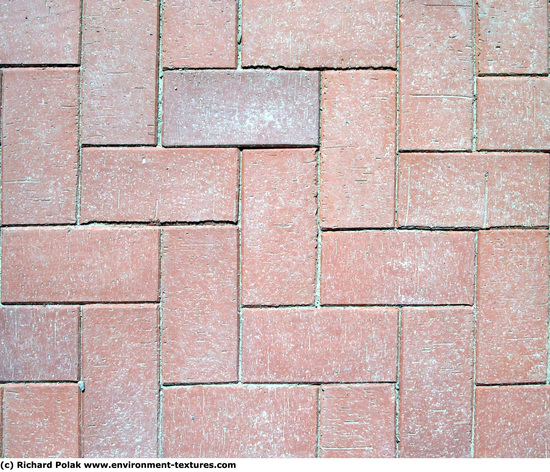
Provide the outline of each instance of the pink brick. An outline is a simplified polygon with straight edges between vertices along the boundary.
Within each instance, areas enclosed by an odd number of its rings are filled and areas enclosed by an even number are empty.
[[[478,73],[487,74],[548,74],[548,5],[546,0],[479,0],[477,11],[477,61]]]
[[[243,24],[242,53],[244,66],[257,65],[318,68],[323,67],[346,68],[353,67],[396,67],[396,0],[350,0],[344,5],[328,0],[311,1],[275,0],[243,0]]]
[[[477,87],[477,142],[479,150],[527,150],[550,149],[550,114],[547,107],[550,102],[550,78],[537,77],[533,78],[487,77],[478,78]]]
[[[73,68],[55,69],[5,69],[3,76],[2,159],[2,224],[33,224],[74,223],[76,215],[77,171],[78,151],[78,70]]]
[[[83,18],[82,96],[82,142],[86,144],[156,144],[157,105],[158,0],[115,0],[107,2],[99,0],[84,1]]]
[[[234,149],[181,149],[173,150],[158,148],[84,148],[82,157],[81,192],[81,221],[169,221],[237,221],[238,151]]]
[[[94,227],[3,228],[2,279],[2,302],[47,302],[154,301],[158,300],[159,268],[159,230],[153,228],[109,227],[98,226]]]
[[[473,104],[473,48],[472,39],[473,17],[473,0],[444,0],[428,3],[418,0],[402,0],[400,8],[400,87],[401,95],[400,118],[400,149],[417,150],[468,150],[472,148]]]
[[[476,392],[476,416],[475,457],[532,458],[550,458],[548,447],[550,440],[550,386],[504,386],[502,387],[477,387]]]
[[[0,17],[0,64],[78,64],[79,60],[80,32],[80,0],[50,0],[46,1],[32,0],[2,0],[0,4],[0,9],[2,13]]]
[[[397,309],[363,308],[311,308],[263,309],[243,309],[242,320],[242,379],[246,382],[396,382],[397,362],[397,340],[398,334]]]
[[[400,457],[469,457],[471,445],[473,390],[474,322],[472,308],[402,308],[401,345],[400,398],[399,435],[400,440],[399,453]]]
[[[339,305],[376,304],[403,304],[420,305],[443,304],[473,304],[474,286],[474,235],[469,233],[406,231],[339,231],[323,233],[321,265],[321,303]]]
[[[3,306],[0,310],[0,381],[76,380],[79,378],[79,312],[77,307],[51,306]]]
[[[447,227],[535,226],[545,226],[548,220],[549,189],[549,156],[545,154],[485,154],[479,153],[457,154],[407,154],[399,156],[398,226]]]
[[[158,308],[154,305],[99,305],[82,307],[82,372],[85,388],[83,399],[83,456],[88,457],[157,457],[157,418],[159,390],[158,381]]]
[[[167,0],[163,8],[162,60],[164,68],[235,68],[237,64],[237,0]]]
[[[316,180],[316,152],[311,149],[295,150],[245,150],[242,154],[242,296],[242,303],[246,305],[282,305],[311,304],[314,299],[317,227],[315,217],[317,205],[315,199],[317,191]]]
[[[5,385],[3,399],[3,437],[4,457],[8,458],[23,457],[35,458],[54,457],[67,457],[71,458],[80,457],[79,418],[79,387],[75,384],[31,384]]]
[[[250,70],[228,71],[168,71],[164,73],[163,132],[163,146],[220,146],[317,145],[319,140],[319,72]]]
[[[162,280],[163,332],[162,337],[162,379],[166,383],[223,382],[238,380],[238,349],[239,343],[238,298],[238,236],[236,227],[222,226],[200,226],[167,228],[163,229]]]
[[[384,71],[323,72],[322,83],[323,87],[321,125],[321,188],[320,219],[323,227],[394,227],[395,172],[396,78],[395,72]]]
[[[265,386],[228,385],[224,386],[200,386],[169,388],[163,391],[163,449],[165,457],[315,457],[317,446],[317,420],[318,388],[314,386]]]
[[[395,428],[395,385],[338,385],[338,386],[322,386],[320,417],[320,456],[327,458],[355,458],[394,457],[396,441]]]
[[[477,347],[477,371],[476,382],[483,384],[545,382],[547,374],[548,332],[548,287],[549,283],[548,242],[547,230],[532,231],[510,230],[480,232],[478,243],[478,265],[477,288],[478,322]]]

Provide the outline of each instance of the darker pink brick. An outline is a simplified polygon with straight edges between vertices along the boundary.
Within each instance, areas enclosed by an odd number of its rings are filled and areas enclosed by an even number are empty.
[[[227,385],[225,386],[199,386],[168,388],[163,391],[163,449],[165,457],[280,457],[315,457],[317,448],[317,422],[318,386],[265,386]]]
[[[479,150],[550,150],[550,115],[548,108],[550,101],[550,78],[538,77],[482,77],[477,80],[477,142]]]
[[[363,308],[304,308],[270,309],[243,309],[242,320],[242,380],[248,382],[390,382],[396,381],[397,361],[397,340],[398,334],[397,309]]]
[[[315,267],[317,254],[316,195],[316,154],[313,149],[291,150],[251,150],[242,152],[242,277],[242,303],[246,305],[285,305],[310,304],[314,301]]]
[[[79,376],[79,312],[77,307],[53,306],[1,306],[0,311],[0,381],[78,380]]]
[[[483,384],[491,384],[545,382],[547,375],[548,334],[548,287],[549,283],[548,242],[547,230],[499,230],[479,233],[478,249],[477,303],[478,307],[477,358],[477,369],[476,382]]]
[[[31,384],[5,385],[3,399],[3,439],[4,457],[9,458],[21,457],[38,458],[50,457],[65,458],[73,458],[80,457],[79,418],[80,401],[79,389],[76,383],[70,384]]]
[[[421,0],[402,0],[400,6],[400,89],[401,93],[399,149],[416,150],[469,150],[472,146],[473,108],[473,50],[472,37],[474,0],[444,0],[428,3]]]
[[[235,68],[237,64],[237,0],[167,0],[163,5],[162,26],[162,62],[164,68]]]
[[[545,154],[485,154],[479,153],[457,154],[407,154],[399,156],[398,226],[453,227],[530,226],[544,226],[548,223],[549,185],[549,156]]]
[[[477,4],[477,45],[476,43],[478,73],[485,74],[548,74],[548,2],[544,0],[479,0]]]
[[[76,215],[78,140],[78,70],[73,68],[55,69],[5,69],[3,75],[2,162],[2,224],[33,224],[74,223]]]
[[[81,131],[83,144],[155,144],[157,123],[157,92],[158,6],[157,0],[114,0],[107,2],[99,0],[86,0],[83,7],[82,106]]]
[[[473,390],[474,320],[472,308],[402,308],[401,345],[399,436],[400,440],[399,453],[400,457],[470,457],[471,443]]]
[[[319,72],[249,70],[229,71],[204,70],[200,71],[168,71],[164,72],[163,133],[163,146],[199,146],[222,145],[237,146],[300,145],[317,145],[319,140]]]
[[[395,385],[384,385],[347,385],[323,386],[321,396],[320,423],[320,456],[328,458],[355,458],[394,457],[396,444],[395,425]]]
[[[181,149],[173,150],[158,148],[85,148],[82,155],[81,194],[81,221],[170,221],[237,221],[238,151],[234,149]]]
[[[3,247],[2,258],[2,303],[36,302],[158,301],[159,269],[159,230],[152,228],[111,227],[95,226],[97,227],[4,228],[2,232]]]
[[[342,71],[338,72],[324,72],[322,77],[321,156],[320,219],[323,227],[394,227],[395,172],[396,74],[389,71]]]
[[[238,379],[239,322],[238,317],[238,235],[236,226],[200,226],[196,227],[173,227],[163,229],[162,280],[163,332],[162,337],[162,378],[165,383],[234,382]]]
[[[381,231],[323,232],[322,241],[321,274],[321,303],[326,304],[346,305],[369,304],[401,304],[420,305],[443,304],[473,304],[474,286],[474,234],[465,232]]]
[[[158,307],[154,305],[98,305],[82,307],[82,373],[86,391],[83,396],[83,456],[88,457],[157,457],[157,430],[159,391],[158,378]]]
[[[46,1],[32,0],[1,0],[0,7],[2,13],[0,17],[0,64],[78,64],[79,60],[80,38],[80,0],[50,0]]]
[[[475,443],[475,457],[528,458],[550,458],[548,447],[550,440],[550,386],[503,386],[501,387],[480,387],[476,388]]]
[[[309,1],[277,0],[243,0],[242,19],[242,54],[244,66],[257,65],[318,68],[323,67],[343,68],[356,67],[396,67],[396,0],[350,0],[344,5],[328,0]]]

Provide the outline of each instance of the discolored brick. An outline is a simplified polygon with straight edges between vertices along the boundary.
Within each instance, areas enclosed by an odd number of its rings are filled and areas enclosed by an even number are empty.
[[[321,152],[320,219],[323,227],[394,227],[395,174],[396,76],[392,71],[341,71],[337,72],[324,72],[322,78]]]
[[[248,382],[390,382],[396,381],[397,363],[397,309],[363,308],[301,308],[271,309],[243,309],[242,320],[242,380]]]
[[[176,227],[163,229],[162,280],[163,329],[162,336],[162,378],[165,383],[225,382],[238,380],[239,321],[238,316],[238,236],[236,227],[222,226],[201,226],[197,227]]]
[[[163,395],[163,449],[165,457],[315,457],[317,446],[317,418],[318,388],[314,386],[262,386],[226,385],[224,386],[203,386],[177,387],[165,389]]]

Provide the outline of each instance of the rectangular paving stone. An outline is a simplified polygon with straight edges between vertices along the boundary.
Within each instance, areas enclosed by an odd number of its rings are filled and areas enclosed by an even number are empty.
[[[250,146],[317,145],[319,140],[319,73],[300,71],[242,71],[203,70],[199,71],[168,71],[164,72],[163,145],[168,146]]]

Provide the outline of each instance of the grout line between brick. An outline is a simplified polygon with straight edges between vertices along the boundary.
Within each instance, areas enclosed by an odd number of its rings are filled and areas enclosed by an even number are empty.
[[[238,245],[238,258],[237,275],[238,279],[237,283],[238,311],[238,339],[237,378],[239,383],[241,383],[242,375],[242,311],[243,307],[242,300],[242,150],[239,148],[238,185],[238,213],[237,217]]]
[[[237,69],[242,69],[242,53],[241,49],[242,45],[241,46],[242,40],[242,0],[238,0],[237,3],[237,61]]]
[[[0,392],[0,458],[4,458],[4,430],[5,432],[4,423],[4,389],[1,389]]]
[[[396,93],[395,138],[395,169],[394,186],[395,184],[394,193],[394,228],[398,228],[398,195],[399,173],[399,161],[400,153],[399,148],[400,124],[400,4],[400,0],[398,0],[397,3],[396,32]]]
[[[478,243],[479,233],[476,233],[475,237],[474,252],[474,299],[473,312],[473,335],[472,346],[473,350],[472,369],[472,405],[471,428],[471,434],[470,457],[474,457],[475,451],[475,431],[476,395],[476,389],[477,353],[477,286],[478,282],[477,278],[478,274]]]
[[[79,448],[80,457],[83,457],[84,451],[84,429],[83,425],[84,411],[84,395],[85,387],[83,375],[83,361],[82,363],[83,355],[82,346],[83,342],[82,329],[82,306],[78,306],[78,329],[79,333],[78,340],[78,357],[79,377],[78,384],[80,392],[79,393]]]
[[[157,457],[162,457],[162,421],[163,417],[162,402],[162,386],[163,382],[162,373],[162,340],[163,318],[163,280],[162,276],[163,270],[162,265],[163,243],[164,234],[162,229],[160,229],[159,236],[159,282],[158,305],[158,333],[157,337],[158,345],[157,353],[158,351],[157,360],[158,364],[157,369],[158,393],[157,416]]]
[[[316,458],[320,458],[321,456],[320,446],[321,432],[321,401],[322,389],[322,385],[318,386],[317,410],[317,427],[316,450]]]
[[[284,381],[279,382],[273,381],[266,382],[256,381],[249,382],[208,382],[186,383],[167,383],[162,386],[163,389],[172,388],[190,388],[198,386],[224,387],[227,386],[240,386],[277,387],[315,386],[336,385],[340,385],[351,386],[355,385],[360,386],[385,385],[395,385],[395,382],[374,381],[372,382],[334,382],[320,381],[302,382],[298,381],[294,382]]]
[[[472,11],[472,43],[473,59],[472,63],[473,69],[473,90],[472,113],[472,152],[477,152],[477,52],[476,43],[477,27],[478,5],[478,0],[475,0]]]
[[[396,444],[395,457],[398,458],[399,456],[399,452],[400,436],[399,432],[400,418],[400,387],[401,365],[401,350],[402,328],[402,307],[400,307],[398,311],[398,328],[397,351],[397,373],[395,387],[395,438]]]
[[[2,226],[3,218],[3,213],[2,211],[3,205],[3,145],[2,141],[4,120],[3,119],[4,102],[3,83],[3,72],[0,76],[0,302],[2,299],[2,261],[3,235],[1,230]],[[0,443],[3,444],[2,439],[0,436]]]
[[[316,205],[317,203],[316,212],[317,238],[317,249],[315,273],[315,281],[314,304],[319,309],[321,301],[320,287],[321,285],[321,267],[322,245],[322,233],[320,217],[321,205],[321,156],[321,151],[319,147],[316,153]],[[321,121],[322,111],[322,100],[323,74],[319,72],[319,120],[318,124],[319,142],[321,142],[322,120]]]
[[[163,79],[162,56],[162,44],[163,22],[164,0],[160,0],[158,8],[158,39],[157,52],[158,56],[157,65],[157,118],[156,141],[156,147],[162,147],[162,128],[163,106]]]
[[[549,268],[548,277],[549,275],[548,286],[547,298],[548,316],[548,327],[547,356],[547,373],[546,384],[550,386],[550,303],[548,303],[548,298],[550,295],[550,234],[548,234],[549,253],[548,258]],[[549,215],[549,228],[550,226],[550,204],[548,209]],[[550,2],[549,4],[549,10],[550,8]],[[550,188],[548,190],[550,193]],[[549,20],[550,22],[550,17]]]

